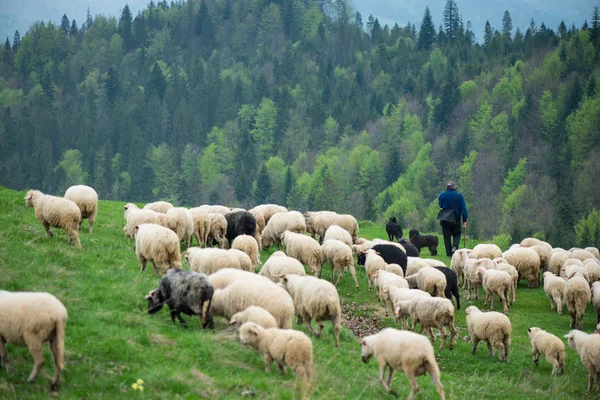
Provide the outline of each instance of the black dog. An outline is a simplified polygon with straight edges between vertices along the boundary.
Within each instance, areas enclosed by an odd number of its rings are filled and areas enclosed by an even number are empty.
[[[386,226],[386,231],[388,235],[389,239],[389,241],[398,241],[403,236],[403,232],[401,227],[399,223],[397,222],[396,217],[391,217],[387,223]]]
[[[409,238],[411,242],[417,249],[420,254],[421,248],[427,247],[432,255],[437,255],[438,237],[431,235],[423,235],[425,236],[420,235],[419,231],[415,229],[411,229],[409,233]]]

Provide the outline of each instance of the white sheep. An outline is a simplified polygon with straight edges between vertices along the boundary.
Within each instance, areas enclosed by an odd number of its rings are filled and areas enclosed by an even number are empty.
[[[215,290],[218,289],[223,289],[235,281],[242,280],[247,282],[256,280],[263,281],[269,281],[265,277],[258,275],[254,273],[238,269],[227,268],[223,268],[215,272],[208,276],[209,281]]]
[[[304,213],[306,225],[306,229],[312,238],[314,238],[318,235],[322,243],[324,235],[329,226],[336,224],[335,218],[338,214],[334,212],[329,211],[309,212],[308,211]]]
[[[27,346],[34,359],[34,365],[28,380],[29,384],[35,380],[44,362],[44,357],[42,349],[43,343],[49,342],[55,365],[55,372],[51,384],[51,391],[56,391],[59,385],[61,372],[64,367],[64,349],[65,327],[68,317],[66,308],[56,297],[48,293],[38,292],[11,292],[0,290],[0,359],[4,364],[7,371],[9,371],[9,365],[6,344],[21,346]]]
[[[94,189],[85,185],[77,185],[69,187],[65,193],[64,198],[72,201],[79,207],[81,214],[81,218],[79,224],[79,230],[84,219],[88,219],[89,227],[89,233],[91,234],[93,230],[93,226],[98,212],[98,195]]]
[[[479,264],[482,264],[479,262],[472,263],[470,262],[465,265],[465,269],[464,273],[467,280],[467,285],[468,295],[467,300],[471,299],[473,288],[475,291],[475,299],[478,299],[478,291],[479,287],[482,283],[483,275],[487,269]]]
[[[205,273],[209,275],[223,268],[242,269],[241,263],[239,258],[235,252],[231,252],[227,250],[215,248],[204,248],[190,247],[183,253],[183,257],[186,259],[188,266],[191,271]]]
[[[287,291],[272,282],[264,280],[254,280],[250,283],[244,280],[239,280],[233,282],[223,289],[214,291],[211,307],[211,312],[213,316],[222,316],[229,320],[235,314],[246,309],[251,306],[260,306],[269,312],[276,320],[279,328],[288,329],[292,328],[292,321],[294,314],[294,303]]]
[[[447,283],[445,275],[440,271],[432,267],[423,267],[417,274],[417,284],[419,289],[426,292],[431,294],[432,296],[443,297]]]
[[[306,231],[306,224],[303,215],[297,211],[291,211],[287,212],[280,212],[273,215],[265,226],[265,227],[261,234],[262,245],[267,248],[274,244],[278,247],[281,243],[281,236],[285,231],[289,231],[300,234],[304,234]]]
[[[489,354],[493,358],[494,354],[492,346],[498,350],[500,362],[504,362],[509,353],[511,332],[512,328],[509,318],[503,314],[494,311],[486,312],[482,312],[475,306],[469,306],[466,310],[466,317],[467,327],[471,341],[473,344],[472,354],[475,354],[478,343],[482,340],[487,341]]]
[[[372,285],[376,271],[380,269],[385,269],[387,264],[379,254],[373,249],[368,249],[370,250],[365,251],[365,262],[364,264],[368,282],[368,288],[370,292],[372,289]]]
[[[194,220],[192,214],[185,208],[179,207],[169,209],[166,213],[166,216],[164,226],[174,231],[178,237],[180,242],[185,242],[186,247],[190,247],[192,238],[194,233]]]
[[[599,260],[597,260],[588,259],[584,261],[584,266],[587,271],[589,278],[589,282],[592,283],[600,280],[600,265],[598,261]]]
[[[167,217],[163,214],[157,213],[151,210],[143,210],[139,209],[134,203],[129,203],[124,206],[124,215],[126,224],[123,230],[126,237],[133,238],[134,234],[135,227],[142,224],[152,224],[163,225],[160,216]]]
[[[539,255],[533,249],[525,247],[515,248],[516,249],[509,250],[502,255],[507,261],[508,263],[516,268],[519,274],[519,279],[523,279],[528,281],[528,287],[533,288],[539,286],[540,267],[541,263]]]
[[[257,267],[260,263],[260,254],[258,244],[255,238],[251,236],[243,234],[236,237],[231,245],[231,249],[235,249],[240,250],[247,254],[250,257],[253,267]]]
[[[141,224],[135,227],[134,233],[135,247],[137,258],[141,265],[140,271],[144,271],[149,260],[153,265],[154,272],[163,275],[171,268],[176,267],[181,269],[181,258],[179,242],[177,235],[169,229],[156,224]]]
[[[422,268],[430,266],[429,264],[422,259],[418,257],[407,257],[407,269],[405,273],[405,276],[407,276],[415,274]]]
[[[527,328],[532,350],[533,360],[536,366],[538,365],[540,356],[541,354],[545,355],[547,361],[553,365],[552,376],[564,372],[565,364],[565,347],[563,342],[556,336],[536,327]]]
[[[454,322],[454,307],[451,300],[444,298],[434,297],[430,298],[424,297],[418,297],[414,299],[409,307],[409,311],[412,319],[412,329],[414,332],[417,323],[421,324],[420,334],[425,330],[429,334],[432,344],[436,341],[431,328],[436,328],[440,331],[442,338],[440,348],[445,348],[447,337],[445,326],[450,329],[451,335],[449,349],[453,349],[454,345],[454,340],[456,333]]]
[[[227,221],[223,215],[219,213],[210,213],[209,211],[210,229],[207,239],[208,243],[211,243],[213,239],[218,243],[221,248],[227,248],[227,241],[226,237],[227,227]]]
[[[37,190],[29,190],[24,198],[27,207],[34,207],[36,217],[43,226],[46,231],[46,237],[54,236],[49,227],[56,227],[64,230],[68,238],[68,243],[77,247],[81,247],[78,231],[81,219],[81,212],[78,206],[71,200],[44,194]]]
[[[566,281],[562,278],[553,274],[552,272],[548,271],[543,274],[544,284],[544,290],[550,301],[552,311],[556,307],[558,314],[562,316],[562,308]]]
[[[486,305],[491,298],[490,310],[494,309],[493,303],[494,299],[494,295],[498,295],[504,307],[504,314],[508,314],[508,302],[510,299],[509,295],[510,291],[513,286],[513,278],[506,272],[493,269],[487,269],[483,274],[482,281],[482,285],[486,293],[484,305]]]
[[[375,273],[374,277],[374,281],[376,285],[378,298],[382,302],[383,302],[386,309],[386,315],[388,315],[387,305],[393,313],[394,310],[394,303],[390,300],[386,300],[384,292],[389,286],[394,286],[396,287],[409,289],[408,282],[402,277],[394,273],[387,271],[383,269],[378,269]]]
[[[348,231],[338,225],[332,225],[327,228],[324,237],[324,242],[333,239],[338,240],[346,244],[351,249],[353,244],[352,237]]]
[[[261,234],[264,229],[266,225],[263,213],[261,211],[254,209],[250,209],[252,210],[248,210],[255,218],[257,226],[257,231],[259,235]]]
[[[493,259],[498,257],[502,257],[502,250],[497,245],[493,244],[477,244],[473,249],[473,253],[476,259],[485,258]]]
[[[415,377],[429,373],[432,381],[435,385],[441,400],[445,399],[444,389],[440,381],[440,372],[431,343],[425,336],[407,331],[401,331],[391,328],[385,328],[376,334],[367,336],[360,340],[362,361],[367,364],[373,356],[377,361],[379,365],[379,380],[390,394],[397,395],[390,387],[395,369],[403,372],[411,385],[412,390],[409,400],[413,400],[419,390]],[[389,371],[387,381],[383,378],[388,367]]]
[[[425,297],[429,298],[432,296],[428,293],[417,289],[412,289],[400,288],[394,285],[391,285],[384,289],[384,299],[393,303],[396,326],[398,322],[398,319],[402,319],[402,325],[403,329],[410,329],[407,320],[410,315],[410,305],[412,304],[412,300],[419,297]]]
[[[549,271],[556,275],[559,275],[563,265],[563,263],[569,259],[569,253],[557,251],[551,255],[548,264],[548,271]]]
[[[266,226],[273,215],[284,212],[288,212],[288,208],[275,204],[262,204],[264,205],[259,205],[248,211],[250,212],[257,211],[263,214],[264,221]]]
[[[287,274],[306,275],[304,267],[300,261],[292,257],[288,257],[285,253],[278,251],[271,255],[264,264],[259,273],[259,275],[266,277],[277,284],[283,276]]]
[[[571,330],[568,335],[563,336],[568,339],[568,345],[573,349],[575,349],[580,356],[582,363],[589,373],[589,381],[587,391],[591,391],[595,380],[597,384],[597,390],[600,391],[600,334],[589,334],[576,330]]]
[[[518,284],[518,278],[519,276],[517,270],[511,265],[505,262],[503,262],[501,258],[498,258],[493,261],[495,262],[494,269],[506,272],[510,275],[512,279],[512,283],[511,287],[512,297],[511,304],[516,301],[516,288]]]
[[[600,325],[600,282],[594,282],[591,289],[592,295],[592,302],[597,314],[597,323],[599,323]]]
[[[359,228],[358,223],[355,217],[349,214],[342,214],[336,216],[335,220],[335,224],[339,226],[349,232],[352,238],[353,242],[357,240],[358,236]]]
[[[323,258],[323,253],[321,247],[317,241],[303,234],[287,231],[282,234],[281,238],[285,252],[289,256],[295,258],[304,264],[306,264],[315,277],[320,277]]]
[[[571,252],[570,257],[574,259],[578,259],[583,262],[584,261],[589,258],[596,259],[595,255],[589,251],[588,250],[580,249],[576,249]]]
[[[255,268],[250,257],[244,252],[240,250],[236,249],[229,249],[228,252],[232,254],[239,260],[240,264],[240,269],[250,272],[255,272]]]
[[[564,294],[565,303],[568,308],[570,316],[570,326],[573,330],[577,324],[577,329],[582,329],[583,318],[587,305],[591,300],[591,291],[588,282],[584,277],[576,276],[566,282]]]
[[[232,212],[230,208],[225,206],[219,205],[202,205],[198,208],[201,208],[205,210],[209,213],[214,213],[223,215],[223,216]]]
[[[431,267],[447,267],[444,262],[443,262],[439,260],[428,258],[422,258],[421,260],[426,263]]]
[[[242,311],[237,313],[233,315],[229,322],[230,325],[234,325],[239,328],[243,324],[247,322],[252,322],[266,329],[271,328],[277,328],[277,322],[273,316],[269,312],[263,308],[258,306],[251,306]]]
[[[331,281],[335,281],[335,274],[337,271],[338,277],[335,285],[338,286],[342,278],[342,269],[349,269],[355,283],[356,290],[359,290],[359,285],[356,277],[356,273],[354,265],[354,259],[351,248],[345,243],[336,239],[326,239],[322,246],[324,261],[329,261],[332,266]]]
[[[587,247],[583,250],[585,250],[589,252],[594,255],[597,260],[600,260],[600,252],[598,248],[594,247]]]
[[[194,235],[198,242],[198,246],[201,246],[203,242],[206,247],[207,243],[208,236],[210,232],[210,220],[209,213],[205,210],[198,207],[189,209],[189,211],[192,216],[194,224]]]
[[[312,380],[312,351],[313,353],[312,343],[309,337],[301,332],[289,329],[265,328],[252,322],[246,322],[240,328],[239,333],[241,342],[262,353],[265,361],[265,372],[269,372],[273,361],[277,362],[281,373],[285,375],[285,366],[289,366],[304,382],[308,382]]]
[[[317,337],[321,335],[324,325],[322,322],[328,320],[332,323],[335,340],[335,347],[339,347],[339,336],[341,329],[341,309],[339,296],[336,287],[328,281],[311,276],[303,276],[292,274],[287,274],[279,283],[283,288],[287,290],[293,300],[296,313],[300,320],[304,322],[311,333]],[[312,319],[318,324],[319,330],[315,333],[312,324]]]
[[[563,262],[560,272],[560,276],[564,278],[567,278],[568,274],[572,274],[574,272],[578,270],[582,270],[588,271],[585,269],[582,261],[578,259],[572,259],[570,258]],[[582,267],[580,268],[572,268],[574,267]],[[568,269],[568,273],[567,272]]]
[[[149,203],[144,206],[143,209],[154,211],[154,212],[166,214],[168,210],[174,208],[174,206],[170,203],[166,201],[156,201],[158,202]]]
[[[385,271],[390,272],[391,272],[402,277],[404,277],[404,272],[401,267],[401,266],[395,263],[391,263],[393,264],[387,264],[385,267]]]

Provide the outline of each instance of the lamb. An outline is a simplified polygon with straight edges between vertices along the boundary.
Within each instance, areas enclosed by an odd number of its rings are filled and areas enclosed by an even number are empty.
[[[483,273],[482,284],[486,294],[484,305],[487,305],[488,300],[491,299],[490,311],[494,309],[493,303],[494,295],[498,295],[504,307],[504,314],[508,314],[508,305],[510,289],[513,287],[513,278],[506,272],[493,269],[488,269]]]
[[[260,254],[258,244],[253,236],[248,235],[244,234],[236,237],[231,245],[231,249],[236,249],[244,252],[250,257],[251,261],[253,267],[257,267],[260,263]]]
[[[406,271],[404,275],[407,276],[415,274],[422,268],[425,267],[430,266],[429,264],[418,257],[407,257],[407,267]]]
[[[409,329],[407,320],[410,315],[410,307],[412,300],[418,297],[426,297],[430,299],[431,295],[418,289],[412,289],[400,288],[394,285],[391,285],[383,290],[384,300],[392,303],[395,315],[396,326],[399,318],[402,319],[402,325],[403,329]]]
[[[417,257],[419,256],[419,252],[418,250],[408,239],[402,238],[397,242],[403,246],[408,257]]]
[[[435,256],[437,253],[438,240],[437,236],[429,235],[420,235],[419,231],[415,229],[411,229],[409,232],[409,238],[411,242],[417,249],[420,255],[421,248],[426,247],[429,249],[431,255]]]
[[[396,217],[391,217],[387,223],[386,226],[386,232],[388,235],[388,239],[391,241],[395,240],[398,241],[402,238],[403,234],[403,232],[401,227],[399,223],[397,222]]]
[[[406,275],[408,260],[406,254],[399,248],[391,244],[377,244],[371,247],[371,249],[378,253],[383,259],[386,263],[391,264],[397,264],[401,266],[403,270],[403,275]],[[366,253],[358,253],[357,261],[359,265],[365,265],[365,257]]]
[[[230,325],[234,325],[238,328],[243,324],[247,322],[252,322],[266,329],[273,328],[277,328],[277,322],[273,316],[269,312],[263,308],[258,306],[251,306],[242,311],[237,313],[233,315],[229,322]]]
[[[246,211],[241,211],[237,212],[233,212],[225,215],[227,223],[226,237],[229,247],[237,236],[244,234],[254,237],[256,234],[256,221],[253,215]]]
[[[287,274],[279,283],[292,297],[297,316],[304,322],[311,333],[317,337],[321,335],[324,325],[322,321],[328,320],[332,323],[335,340],[335,348],[339,347],[339,336],[341,329],[341,309],[339,296],[337,290],[334,285],[327,281],[311,276],[303,276],[292,274]],[[320,328],[316,334],[311,322],[314,318]]]
[[[430,298],[420,297],[413,300],[410,306],[410,310],[412,321],[412,330],[414,331],[418,321],[421,325],[420,333],[425,329],[428,333],[433,344],[435,339],[431,328],[438,328],[442,336],[442,342],[439,348],[445,348],[447,336],[445,329],[445,325],[449,327],[451,334],[449,349],[453,349],[454,345],[454,340],[456,333],[454,322],[454,308],[450,300],[442,298]]]
[[[248,211],[251,212],[262,212],[264,220],[266,226],[273,215],[283,212],[288,212],[287,208],[279,205],[273,204],[262,204],[264,205],[259,205]]]
[[[563,336],[568,339],[568,345],[573,349],[575,349],[580,356],[582,363],[589,373],[589,381],[587,391],[591,391],[595,380],[596,382],[598,391],[600,391],[600,335],[596,334],[589,334],[576,330],[571,330],[568,335]]]
[[[124,206],[124,213],[126,224],[124,228],[125,236],[129,238],[133,238],[134,234],[135,227],[142,224],[152,224],[163,225],[159,216],[162,215],[151,210],[140,210],[134,203],[129,203]]]
[[[519,274],[519,279],[523,279],[528,281],[528,287],[533,288],[539,286],[540,267],[541,263],[539,255],[532,248],[520,247],[503,253],[503,256],[509,264],[515,267]]]
[[[460,296],[458,286],[458,278],[456,272],[446,267],[433,267],[440,271],[445,275],[446,281],[446,287],[444,293],[445,297],[452,301],[452,295],[456,300],[456,308],[460,311]]]
[[[600,324],[600,282],[594,282],[591,289],[592,295],[592,301],[597,314],[597,323]]]
[[[195,247],[191,247],[183,253],[183,255],[187,262],[189,269],[192,271],[205,273],[209,275],[223,268],[242,269],[239,257],[235,253],[228,250],[212,248],[207,249],[203,249]]]
[[[544,284],[544,290],[550,301],[551,306],[551,310],[554,310],[555,306],[559,315],[562,315],[562,308],[566,281],[562,278],[553,274],[552,272],[548,271],[543,274]]]
[[[227,231],[227,221],[223,215],[218,213],[209,213],[210,227],[210,231],[207,238],[207,248],[211,242],[211,247],[213,240],[217,242],[221,248],[227,248],[226,239],[225,235]]]
[[[326,231],[324,237],[324,242],[334,239],[342,242],[347,245],[351,250],[353,243],[352,237],[349,232],[342,228],[338,225],[331,225]]]
[[[171,208],[166,212],[166,216],[164,226],[170,229],[177,234],[180,242],[185,242],[186,247],[190,247],[194,231],[194,220],[192,214],[186,208],[180,207],[175,208]]]
[[[493,259],[498,257],[502,257],[502,251],[497,245],[493,244],[477,244],[473,249],[473,253],[476,259],[485,258]]]
[[[63,304],[54,296],[48,293],[40,292],[11,292],[0,290],[0,365],[3,361],[7,372],[9,372],[9,365],[6,344],[21,346],[27,346],[34,359],[34,365],[31,373],[27,380],[29,384],[35,380],[45,362],[42,349],[43,343],[49,342],[55,365],[55,372],[51,384],[51,391],[57,391],[60,383],[61,372],[64,367],[64,349],[65,327],[68,317],[67,311]]]
[[[255,273],[242,270],[238,269],[227,268],[223,268],[211,274],[208,278],[211,284],[215,290],[219,289],[223,289],[235,281],[242,280],[247,282],[257,280],[265,282],[268,282],[268,279]]]
[[[337,215],[335,219],[335,223],[350,233],[350,234],[354,243],[358,239],[359,227],[356,218],[349,214],[340,214],[342,215]]]
[[[322,247],[324,260],[330,262],[332,266],[331,281],[333,282],[335,278],[335,274],[337,271],[338,277],[336,282],[336,286],[339,285],[342,278],[342,270],[345,268],[349,269],[355,283],[356,290],[359,290],[359,285],[356,276],[356,272],[354,266],[354,259],[351,248],[345,243],[336,239],[326,239]]]
[[[161,280],[158,288],[150,292],[146,297],[148,304],[148,314],[154,314],[161,310],[164,304],[168,305],[170,312],[171,320],[174,324],[176,316],[182,326],[187,328],[187,324],[180,314],[183,313],[191,316],[196,315],[200,316],[203,329],[207,327],[214,329],[213,320],[211,314],[211,303],[214,293],[214,289],[209,280],[206,274],[187,271],[182,270],[178,268],[173,268],[168,270],[166,274]]]
[[[516,289],[518,282],[518,273],[516,269],[511,265],[507,263],[502,261],[504,259],[495,259],[494,269],[501,271],[507,272],[511,276],[512,280],[512,284],[511,288],[512,294],[512,299],[511,304],[516,301]]]
[[[471,300],[471,290],[474,289],[475,291],[475,299],[478,299],[478,288],[482,283],[483,279],[483,275],[487,269],[485,267],[479,266],[478,267],[479,263],[477,264],[467,264],[467,267],[465,271],[467,278],[467,285],[468,295],[467,300]],[[472,265],[474,268],[468,268]]]
[[[391,328],[385,328],[376,334],[367,336],[360,340],[362,360],[366,364],[373,357],[377,360],[379,367],[379,380],[387,391],[392,395],[398,396],[390,387],[395,369],[404,373],[412,386],[412,390],[409,400],[413,400],[419,390],[415,377],[429,373],[441,400],[445,399],[444,389],[440,381],[440,373],[430,341],[424,336],[411,332],[398,330]],[[389,370],[387,381],[383,379],[388,366]]]
[[[259,275],[267,278],[276,283],[278,283],[283,276],[287,274],[306,275],[304,267],[301,262],[294,258],[286,255],[282,251],[278,251],[273,253],[260,270]]]
[[[417,274],[417,284],[419,289],[431,294],[432,296],[443,297],[444,295],[447,284],[445,274],[442,272],[432,267],[425,267],[420,270]]]
[[[154,212],[166,214],[168,210],[169,210],[175,207],[170,203],[165,201],[156,201],[158,202],[149,203],[144,206],[143,209],[154,211]]]
[[[531,343],[533,360],[536,366],[537,366],[539,362],[540,354],[545,355],[547,361],[553,365],[552,376],[554,376],[558,373],[563,373],[565,366],[565,350],[564,343],[556,336],[536,327],[528,328],[528,335]]]
[[[266,329],[252,322],[246,322],[240,328],[240,341],[244,344],[262,353],[265,361],[265,372],[269,372],[273,361],[277,362],[281,373],[285,375],[285,367],[288,366],[305,382],[310,382],[313,376],[312,365],[312,343],[309,337],[301,332],[289,329],[284,329],[270,328]]]
[[[291,257],[295,258],[304,264],[306,264],[314,275],[318,277],[321,275],[321,270],[323,259],[323,253],[321,247],[317,241],[305,235],[287,231],[282,234],[281,238],[286,254]]]
[[[378,297],[381,302],[383,302],[386,309],[386,315],[388,315],[387,305],[394,312],[394,305],[391,299],[386,299],[385,291],[390,286],[395,286],[399,288],[404,288],[409,289],[408,282],[402,277],[393,273],[385,271],[384,269],[380,269],[375,272],[374,279],[376,285]]]
[[[46,232],[46,237],[51,237],[53,234],[49,227],[55,227],[64,229],[68,239],[68,243],[77,247],[81,247],[78,231],[81,219],[81,212],[77,204],[70,200],[44,194],[37,190],[29,190],[24,198],[26,207],[34,207],[36,219],[43,225]]]
[[[568,259],[569,259],[569,255],[568,253],[560,252],[555,252],[555,253],[551,255],[549,260],[548,267],[548,271],[549,271],[556,275],[559,275],[562,268],[564,262]]]
[[[89,228],[89,233],[91,234],[93,230],[93,226],[98,212],[98,195],[94,189],[85,185],[77,185],[69,187],[65,193],[64,198],[73,201],[79,208],[81,212],[81,218],[79,224],[79,230],[84,219],[88,218]]]
[[[294,315],[294,302],[286,290],[271,282],[259,280],[253,280],[251,284],[243,280],[239,280],[229,284],[226,288],[219,290],[215,290],[212,301],[211,310],[213,316],[222,316],[229,320],[237,313],[251,306],[260,306],[266,310],[276,319],[278,327],[282,329],[291,329],[292,325],[292,319]]]
[[[578,259],[583,262],[584,261],[589,258],[596,259],[595,255],[589,251],[582,249],[577,249],[573,251],[572,251],[569,258]]]
[[[376,251],[372,249],[370,249],[362,253],[365,255],[365,259],[364,264],[368,281],[368,287],[370,292],[372,289],[372,285],[375,274],[379,269],[384,269],[387,264],[380,255],[378,255]]]
[[[585,278],[579,276],[575,276],[567,281],[564,292],[564,299],[569,311],[570,317],[570,326],[572,330],[577,324],[577,329],[581,330],[582,326],[583,318],[587,305],[591,300],[591,293],[589,285]]]
[[[149,260],[153,265],[154,272],[163,275],[171,268],[176,267],[181,269],[181,258],[179,240],[176,234],[169,229],[155,224],[143,224],[136,226],[134,232],[135,248],[138,261],[141,263],[140,273],[144,271]]]
[[[490,357],[493,358],[494,354],[493,347],[497,349],[499,354],[499,361],[504,362],[509,353],[511,331],[512,327],[509,318],[503,314],[492,311],[483,313],[475,306],[469,306],[466,310],[466,319],[467,327],[471,341],[473,344],[472,354],[474,355],[478,344],[481,340],[486,340]]]
[[[207,246],[207,242],[210,231],[210,220],[209,213],[203,209],[197,207],[189,209],[189,211],[192,216],[194,224],[194,235],[200,247],[203,242],[206,247]]]
[[[306,231],[306,226],[303,215],[296,211],[291,211],[289,212],[283,212],[273,215],[262,232],[261,237],[263,247],[266,248],[270,247],[273,243],[278,246],[281,244],[281,236],[286,230],[303,235]]]

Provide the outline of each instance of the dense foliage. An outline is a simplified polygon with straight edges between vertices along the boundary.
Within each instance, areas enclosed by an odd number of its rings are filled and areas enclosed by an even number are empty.
[[[567,246],[598,235],[576,234],[575,224],[585,225],[590,211],[600,208],[600,97],[598,93],[600,18],[596,8],[583,28],[559,26],[556,31],[533,21],[525,33],[513,32],[509,13],[504,13],[501,31],[488,25],[483,45],[475,43],[468,25],[463,24],[456,1],[448,0],[439,30],[427,9],[419,29],[414,25],[382,27],[378,20],[355,13],[345,1],[321,0],[209,0],[172,3],[151,1],[146,10],[134,17],[125,5],[120,18],[90,17],[81,25],[64,17],[61,24],[37,23],[22,37],[16,33],[0,50],[0,184],[18,189],[31,187],[58,194],[74,182],[92,184],[103,199],[144,200],[164,199],[187,205],[214,203],[245,206],[270,200],[298,209],[331,209],[371,220],[396,215],[406,225],[429,231],[436,228],[437,195],[448,179],[455,180],[468,201],[470,219],[469,234],[483,238],[509,234],[514,241],[533,234],[543,235],[554,244]]]

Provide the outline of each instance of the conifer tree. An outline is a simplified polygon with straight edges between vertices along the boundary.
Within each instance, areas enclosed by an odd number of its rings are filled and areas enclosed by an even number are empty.
[[[161,99],[161,101],[164,96],[167,84],[167,83],[160,67],[157,62],[155,62],[150,73],[149,81],[148,83],[147,94],[150,95],[155,91]]]
[[[458,7],[455,0],[447,0],[444,10],[443,15],[443,23],[446,36],[450,42],[455,40],[459,34],[461,28],[461,24],[459,12]]]
[[[199,38],[201,43],[202,53],[203,57],[208,57],[212,51],[214,47],[214,32],[215,28],[210,14],[207,5],[207,1],[202,1],[200,7],[197,17],[196,22],[196,34]]]
[[[597,47],[600,42],[600,11],[598,6],[595,6],[593,10],[591,21],[591,29],[590,36],[593,44]]]
[[[16,53],[18,50],[20,46],[20,35],[18,30],[16,30],[14,34],[12,49],[13,53]]]
[[[418,48],[424,50],[429,50],[436,39],[436,33],[434,23],[433,25],[431,14],[428,6],[426,6],[424,15],[421,24],[418,37]]]
[[[502,31],[503,35],[507,38],[511,38],[512,28],[512,20],[510,14],[508,10],[505,10],[503,18]]]
[[[62,30],[64,35],[67,36],[69,35],[70,27],[70,23],[68,17],[67,18],[66,14],[63,14],[61,22],[61,30]]]
[[[491,44],[493,40],[493,31],[491,27],[491,25],[488,20],[485,25],[484,32],[484,46],[488,48]]]
[[[75,37],[78,35],[79,31],[77,24],[75,19],[73,19],[70,27],[69,36],[71,37]]]
[[[269,202],[272,186],[269,174],[267,170],[265,165],[263,164],[260,168],[256,179],[256,183],[254,193],[254,199],[257,204],[263,204]]]
[[[122,38],[124,43],[125,51],[128,51],[134,47],[132,32],[132,15],[129,6],[126,4],[122,11],[121,16],[119,20],[119,24],[118,31]]]

